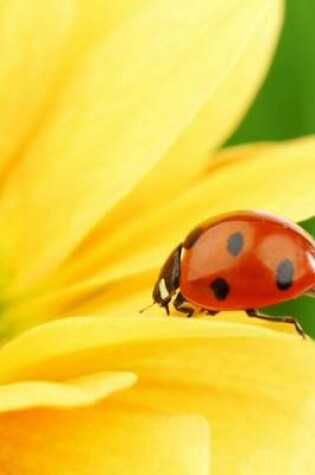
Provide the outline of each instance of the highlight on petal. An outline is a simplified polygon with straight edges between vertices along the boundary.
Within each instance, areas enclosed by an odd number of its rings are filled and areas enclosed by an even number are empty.
[[[311,450],[311,444],[314,444],[314,440],[309,439],[305,441],[304,432],[312,433],[314,429],[315,413],[315,406],[312,400],[310,400],[310,403],[305,405],[301,413],[301,423],[296,433],[296,448],[297,446],[296,455],[292,462],[292,472],[297,471],[301,473],[308,473],[312,466],[314,462]]]
[[[263,22],[270,12],[275,12],[267,29],[273,39],[279,17],[279,3],[272,0],[227,0],[227,2],[199,0],[192,9],[190,0],[172,2],[172,9],[167,0],[153,0],[140,6],[133,15],[129,15],[99,44],[78,60],[65,85],[54,102],[55,106],[47,115],[43,129],[29,147],[22,160],[11,172],[1,193],[0,210],[0,226],[6,230],[6,241],[3,245],[7,253],[8,271],[13,289],[24,288],[48,272],[68,255],[89,231],[119,200],[123,198],[174,143],[176,139],[205,106],[214,92],[241,58],[243,50],[251,40],[247,35],[248,29],[254,32],[257,23]],[[33,228],[27,233],[30,222]]]
[[[0,386],[0,413],[38,407],[71,408],[95,404],[102,399],[120,390],[126,389],[132,386],[137,379],[135,374],[123,372],[113,373],[98,373],[61,383],[49,381],[33,381],[19,382]]]
[[[209,448],[210,444],[207,421],[200,417],[189,415],[171,416],[119,410],[109,400],[105,406],[71,411],[36,410],[0,415],[0,437],[1,441],[0,466],[9,473],[20,473],[24,475],[84,475],[91,474],[95,475],[114,474],[134,475],[141,474],[159,475],[162,473],[176,475],[209,475],[211,472],[209,464]]]

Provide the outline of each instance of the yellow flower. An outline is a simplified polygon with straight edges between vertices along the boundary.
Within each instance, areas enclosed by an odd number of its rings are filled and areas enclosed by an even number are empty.
[[[315,346],[294,336],[257,326],[243,319],[244,323],[175,318],[165,319],[158,308],[139,318],[137,310],[147,303],[156,271],[167,254],[194,224],[218,212],[241,208],[264,208],[298,221],[314,214],[315,196],[311,171],[314,163],[315,139],[309,138],[282,144],[263,143],[215,152],[243,116],[269,65],[282,19],[281,0],[173,0],[124,0],[116,3],[103,0],[58,0],[54,2],[11,0],[3,3],[0,16],[2,37],[0,90],[1,180],[0,202],[1,330],[5,343],[0,351],[0,474],[46,475],[95,474],[209,474],[281,474],[312,473],[315,469],[313,454],[315,438],[314,370]],[[15,336],[38,322],[69,316],[73,317],[45,324]],[[226,318],[244,318],[238,313]],[[105,316],[74,317],[81,314]]]
[[[105,474],[207,474],[211,472],[221,474],[312,474],[315,467],[313,453],[315,439],[314,418],[314,344],[295,337],[256,327],[229,323],[179,319],[111,317],[76,317],[39,326],[7,344],[0,354],[0,408],[3,412],[0,417],[0,466],[5,473],[33,475]],[[95,405],[88,408],[78,407],[98,401]]]

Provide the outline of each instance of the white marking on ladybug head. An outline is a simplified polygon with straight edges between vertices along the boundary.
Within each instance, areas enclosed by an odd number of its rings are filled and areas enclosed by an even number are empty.
[[[166,286],[165,279],[161,279],[159,282],[159,289],[160,295],[163,300],[169,297],[169,293]]]

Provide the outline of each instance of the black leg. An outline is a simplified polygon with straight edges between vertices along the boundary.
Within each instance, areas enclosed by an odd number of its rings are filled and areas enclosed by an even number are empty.
[[[173,300],[173,304],[176,310],[187,315],[187,317],[192,317],[194,313],[194,309],[191,307],[184,305],[183,307],[183,304],[187,303],[187,302],[183,296],[179,291],[174,301]]]
[[[301,326],[297,320],[293,317],[287,316],[281,316],[275,317],[267,315],[261,314],[256,310],[254,309],[249,309],[245,311],[249,317],[254,317],[265,320],[269,321],[282,322],[289,323],[294,325],[298,334],[299,334],[304,338],[306,338],[305,334]]]
[[[206,315],[213,316],[217,315],[220,312],[218,311],[210,310],[203,308],[200,309],[201,313],[205,313]]]
[[[165,308],[166,313],[169,317],[170,313],[169,306],[169,301],[166,301],[162,304],[160,305],[164,308]]]

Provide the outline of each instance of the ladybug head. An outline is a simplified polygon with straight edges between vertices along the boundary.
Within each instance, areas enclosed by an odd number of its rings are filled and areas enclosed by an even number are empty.
[[[169,292],[168,292],[165,284],[165,280],[161,277],[156,283],[153,290],[152,294],[153,302],[139,311],[141,313],[145,311],[152,306],[156,304],[157,304],[165,308],[166,310],[167,315],[169,315],[170,314],[169,309],[169,305],[168,305],[171,300],[171,296]]]
[[[153,301],[166,309],[167,314],[169,314],[169,309],[168,305],[171,300],[173,294],[175,293],[179,286],[180,270],[180,265],[182,245],[180,244],[170,255],[164,264],[160,272],[152,293]]]
[[[171,295],[167,288],[165,279],[163,277],[159,278],[154,287],[152,294],[153,301],[166,309],[166,312],[169,316],[169,305],[168,305],[171,300]]]

